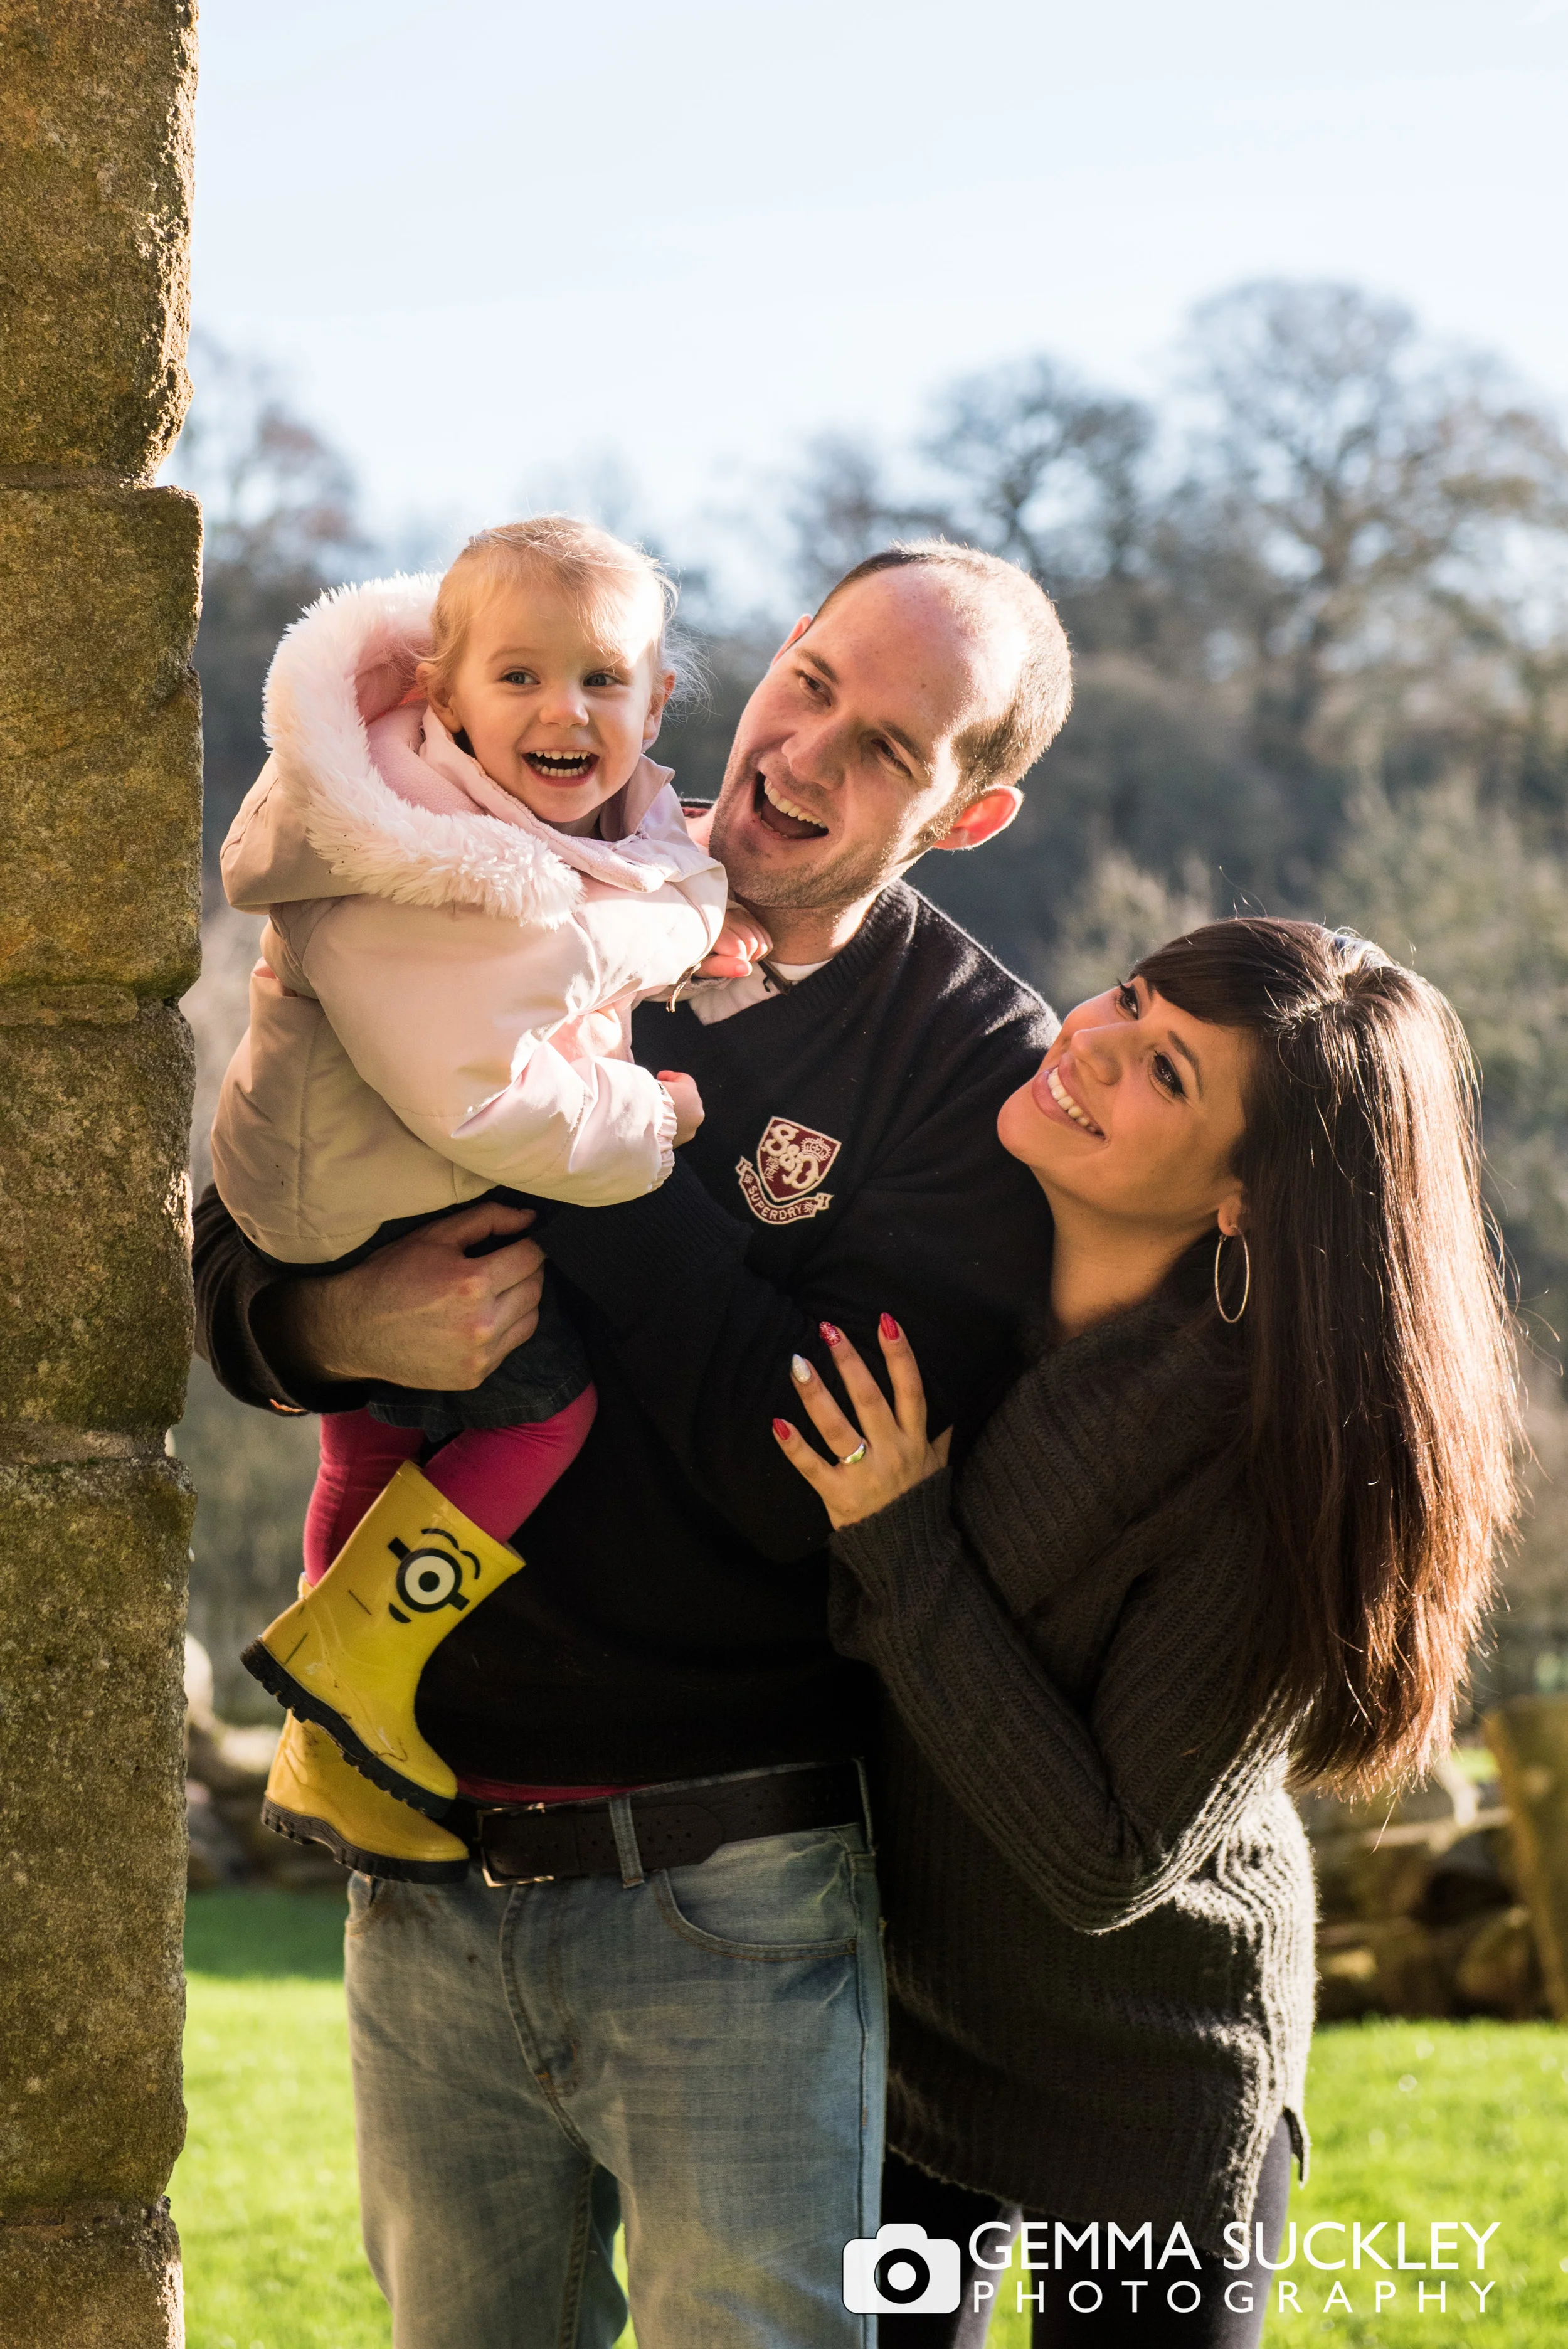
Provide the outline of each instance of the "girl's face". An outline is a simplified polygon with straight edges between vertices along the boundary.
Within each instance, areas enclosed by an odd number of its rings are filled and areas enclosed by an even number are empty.
[[[1068,1015],[1036,1077],[1004,1102],[997,1125],[1003,1145],[1035,1173],[1057,1213],[1125,1225],[1143,1237],[1168,1238],[1179,1250],[1219,1221],[1227,1231],[1242,1227],[1243,1192],[1232,1166],[1244,1127],[1243,1088],[1252,1042],[1243,1030],[1208,1024],[1175,1009],[1140,978],[1081,1004]]]
[[[598,808],[622,788],[655,736],[675,678],[657,667],[657,639],[649,640],[647,605],[634,595],[611,607],[595,625],[562,589],[543,575],[522,591],[496,595],[474,615],[450,689],[430,685],[431,706],[451,733],[463,732],[484,772],[543,820],[565,831],[591,832]]]

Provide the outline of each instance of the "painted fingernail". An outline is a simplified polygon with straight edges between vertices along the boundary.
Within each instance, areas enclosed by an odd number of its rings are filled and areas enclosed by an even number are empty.
[[[903,1335],[900,1326],[891,1314],[884,1311],[881,1316],[880,1328],[882,1336],[891,1341],[900,1340]]]
[[[772,1430],[777,1440],[782,1444],[787,1444],[794,1434],[795,1431],[790,1423],[776,1417],[772,1422]]]
[[[820,1334],[828,1345],[835,1347],[843,1343],[843,1333],[834,1325],[823,1319],[820,1324]]]
[[[792,1354],[790,1366],[791,1375],[797,1383],[803,1385],[810,1381],[814,1374],[809,1361],[799,1354]]]

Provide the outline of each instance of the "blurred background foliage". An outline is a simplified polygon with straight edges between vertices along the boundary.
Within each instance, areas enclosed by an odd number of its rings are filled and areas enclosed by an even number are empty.
[[[687,796],[712,796],[741,706],[788,622],[852,562],[895,536],[942,532],[1022,563],[1056,599],[1075,647],[1076,706],[1063,736],[1027,780],[1026,812],[1001,844],[974,855],[931,854],[915,882],[1061,1009],[1105,984],[1149,946],[1215,912],[1295,912],[1362,929],[1452,997],[1480,1060],[1492,1204],[1511,1261],[1531,1356],[1539,1506],[1511,1580],[1515,1605],[1556,1626],[1526,1670],[1568,1674],[1568,1591],[1553,1466],[1568,1456],[1555,1375],[1568,1302],[1568,452],[1557,419],[1491,358],[1431,345],[1407,309],[1346,285],[1272,281],[1240,285],[1199,307],[1157,401],[1088,383],[1046,354],[952,385],[907,447],[830,437],[811,445],[782,488],[758,485],[795,609],[728,611],[702,562],[679,562],[687,655],[701,678],[659,742]],[[360,515],[350,463],[293,410],[267,369],[206,344],[193,357],[199,394],[171,471],[202,495],[209,518],[205,597],[198,649],[207,728],[208,964],[188,1004],[200,1050],[199,1179],[216,1081],[242,1027],[256,926],[222,908],[215,852],[261,761],[261,685],[279,635],[322,588],[456,551],[375,544]],[[311,1428],[230,1407],[199,1365],[180,1445],[201,1488],[192,1627],[214,1655],[221,1706],[254,1711],[229,1658],[292,1584],[315,1447]],[[635,496],[622,482],[570,502],[636,535]]]

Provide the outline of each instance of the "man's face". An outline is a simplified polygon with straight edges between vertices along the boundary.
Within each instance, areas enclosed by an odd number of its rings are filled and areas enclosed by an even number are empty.
[[[740,719],[709,838],[738,896],[765,916],[769,907],[828,911],[851,905],[872,895],[916,856],[962,782],[954,745],[973,724],[1001,715],[1012,681],[1011,645],[1004,640],[1000,657],[973,635],[932,573],[914,568],[874,574],[844,590],[812,624],[801,623],[756,689]]]

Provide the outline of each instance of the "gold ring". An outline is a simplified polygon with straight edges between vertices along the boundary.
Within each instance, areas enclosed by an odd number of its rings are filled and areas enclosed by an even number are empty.
[[[842,1467],[848,1467],[856,1464],[865,1457],[867,1450],[866,1441],[862,1440],[850,1454],[841,1457],[838,1464]]]

